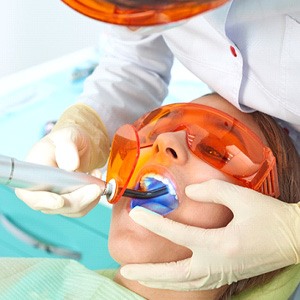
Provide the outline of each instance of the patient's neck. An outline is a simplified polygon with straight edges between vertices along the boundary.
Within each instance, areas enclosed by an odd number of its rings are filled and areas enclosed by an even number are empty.
[[[156,289],[150,288],[142,285],[136,281],[129,280],[120,275],[119,270],[114,279],[115,282],[123,286],[141,296],[149,300],[165,300],[169,299],[176,300],[183,300],[181,299],[190,300],[195,300],[193,299],[202,300],[218,300],[220,296],[224,293],[227,288],[226,286],[218,289],[209,290],[201,291],[179,291]]]

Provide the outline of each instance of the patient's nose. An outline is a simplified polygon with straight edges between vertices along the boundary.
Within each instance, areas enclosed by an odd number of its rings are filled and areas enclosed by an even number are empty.
[[[186,142],[186,131],[179,131],[177,132],[169,132],[160,134],[156,139],[153,146],[154,153],[167,162],[170,161],[178,164],[183,164],[187,161],[188,157],[188,148]]]

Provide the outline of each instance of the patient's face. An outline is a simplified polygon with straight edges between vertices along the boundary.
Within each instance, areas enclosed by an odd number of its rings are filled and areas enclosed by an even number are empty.
[[[200,183],[212,179],[218,179],[234,183],[233,179],[207,164],[190,152],[186,143],[185,131],[165,133],[158,136],[151,149],[141,151],[151,151],[151,155],[145,166],[150,168],[154,167],[158,170],[160,174],[172,179],[176,187],[177,193],[179,200],[179,207],[175,210],[165,217],[184,224],[206,228],[217,228],[226,226],[232,218],[232,212],[226,207],[218,204],[197,202],[190,199],[186,196],[184,191],[186,186],[193,183]],[[129,263],[142,263],[149,262],[153,263],[175,261],[187,258],[192,255],[191,251],[151,232],[137,224],[129,217],[130,203],[130,198],[122,198],[118,203],[113,206],[113,211],[109,242],[109,246],[110,252],[113,258],[122,265]],[[260,130],[250,115],[245,114],[241,112],[218,95],[208,95],[193,101],[193,102],[210,106],[225,112],[231,115],[241,121],[249,127],[265,141]]]

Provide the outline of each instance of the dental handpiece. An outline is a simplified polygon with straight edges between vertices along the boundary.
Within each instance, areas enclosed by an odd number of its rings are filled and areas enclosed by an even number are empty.
[[[36,191],[47,191],[62,194],[68,193],[74,191],[79,188],[89,184],[98,184],[103,191],[101,195],[107,197],[108,201],[112,199],[116,191],[116,185],[114,180],[110,180],[108,183],[100,179],[82,172],[71,172],[61,169],[49,166],[41,165],[18,160],[14,158],[0,155],[0,184],[16,188],[21,188]],[[161,188],[150,191],[137,191],[129,189],[125,190],[124,196],[130,197],[134,197],[142,199],[147,199],[159,196],[167,193],[168,192],[165,188]]]

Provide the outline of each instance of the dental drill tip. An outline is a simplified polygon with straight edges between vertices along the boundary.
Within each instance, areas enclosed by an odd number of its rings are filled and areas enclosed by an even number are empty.
[[[107,197],[107,201],[111,201],[115,195],[116,191],[116,185],[117,187],[115,179],[112,179],[108,182],[107,182],[104,190],[102,195]]]

